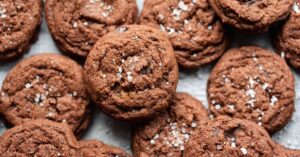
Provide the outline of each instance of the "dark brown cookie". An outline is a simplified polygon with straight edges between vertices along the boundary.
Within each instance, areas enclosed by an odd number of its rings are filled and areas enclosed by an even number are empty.
[[[279,49],[278,53],[284,58],[289,61],[289,63],[295,67],[295,68],[300,69],[300,34],[299,36],[300,30],[300,1],[296,0],[298,1],[294,3],[293,9],[289,18],[283,26],[277,35],[278,36],[274,38],[275,40],[274,44]]]
[[[44,120],[34,120],[15,127],[6,131],[0,138],[0,152],[1,156],[6,157],[40,157],[44,156],[55,157],[80,157],[79,146],[73,134],[68,125],[61,123],[57,123],[52,121]]]
[[[278,21],[286,18],[292,5],[295,0],[236,0],[209,0],[212,7],[224,23],[228,24],[240,30],[252,32],[265,32],[268,30],[269,26]]]
[[[140,19],[140,23],[152,26],[160,29],[168,34],[174,48],[178,63],[186,68],[194,68],[202,66],[215,60],[221,56],[228,45],[228,40],[225,35],[225,31],[223,27],[208,3],[208,0],[145,0],[144,7]]]
[[[138,12],[136,2],[135,0],[46,0],[46,19],[51,33],[59,48],[63,51],[72,55],[86,57],[93,46],[99,38],[118,27],[124,24],[131,24],[135,22]]]
[[[199,123],[208,119],[208,114],[201,102],[189,95],[185,93],[177,93],[170,108],[165,112],[151,121],[141,126],[134,131],[132,143],[132,147],[135,157],[152,157],[157,156],[162,157],[164,156],[181,157],[185,148],[185,144]]]
[[[131,155],[130,155],[120,148],[108,145],[103,143],[103,142],[95,140],[84,140],[79,142],[80,149],[83,156],[84,157],[131,157]]]
[[[31,42],[36,35],[41,22],[42,12],[42,0],[26,0],[28,1],[20,0],[6,0],[1,2],[0,7],[0,61],[6,61],[21,55],[26,51],[27,51],[30,46]]]
[[[151,27],[139,25],[134,25],[130,26],[124,26],[115,31],[110,33],[98,41],[90,52],[85,65],[85,73],[84,77],[90,94],[94,102],[99,105],[104,112],[113,117],[120,120],[131,121],[139,121],[150,118],[165,110],[168,106],[175,93],[178,79],[178,69],[173,49],[169,40],[159,31]]]
[[[86,89],[83,82],[83,72],[82,67],[70,59],[56,54],[42,54],[24,60],[11,70],[6,77],[3,83],[2,92],[0,102],[0,111],[8,122],[13,125],[18,125],[33,119],[47,119],[59,122],[64,122],[68,123],[76,134],[80,133],[87,128],[90,117],[89,100]]]
[[[279,144],[276,144],[276,146],[274,152],[274,156],[272,157],[300,157],[300,150],[293,150],[286,148],[283,146]]]
[[[215,119],[204,122],[206,123],[201,123],[192,136],[186,145],[186,148],[184,152],[184,157],[236,157],[273,157],[273,152],[275,148],[275,144],[264,129],[253,123],[249,121],[220,116]]]
[[[220,60],[218,64],[213,69],[208,82],[208,91],[209,107],[212,113],[217,116],[222,115],[226,115],[237,118],[250,120],[265,128],[269,133],[273,133],[285,126],[291,118],[295,109],[294,103],[295,95],[295,83],[293,74],[283,59],[276,54],[272,52],[256,46],[247,46],[229,50]]]

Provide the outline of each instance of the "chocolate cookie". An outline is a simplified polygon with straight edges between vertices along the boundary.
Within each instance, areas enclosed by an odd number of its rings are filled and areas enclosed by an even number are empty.
[[[27,50],[29,49],[31,41],[33,40],[36,35],[41,22],[42,12],[42,0],[26,0],[28,1],[20,0],[7,0],[1,2],[0,7],[0,61],[6,61],[21,55]]]
[[[72,60],[62,56],[54,54],[42,54],[24,60],[11,70],[6,77],[3,83],[2,92],[0,102],[0,111],[8,122],[13,125],[18,125],[33,119],[47,119],[59,122],[64,122],[68,123],[76,134],[80,133],[87,128],[90,117],[89,100],[86,89],[83,82],[83,72],[82,67]]]
[[[192,136],[186,145],[186,148],[184,152],[184,157],[221,157],[241,157],[245,156],[250,157],[273,157],[273,152],[275,148],[275,144],[264,129],[253,123],[249,121],[220,116],[215,119],[211,120],[201,123]]]
[[[136,2],[135,0],[62,0],[46,0],[46,19],[51,33],[59,48],[63,51],[70,54],[82,57],[86,57],[93,46],[99,38],[118,27],[124,24],[131,24],[135,22],[138,12]]]
[[[103,142],[95,140],[84,140],[79,142],[80,149],[83,157],[131,157],[131,155],[130,155],[120,148],[119,148],[105,144]]]
[[[168,33],[170,39],[174,48],[178,63],[185,68],[194,68],[202,66],[215,60],[221,56],[228,45],[228,39],[226,38],[225,31],[223,27],[208,3],[208,0],[145,0],[144,7],[140,19],[140,23],[152,26],[161,29],[161,31]]]
[[[217,116],[222,115],[226,115],[237,118],[250,120],[265,128],[270,133],[274,133],[283,127],[290,120],[295,109],[294,103],[295,95],[295,83],[293,74],[283,59],[274,53],[259,47],[253,46],[247,46],[229,50],[220,60],[218,64],[213,69],[208,82],[208,91],[209,107],[212,113]]]
[[[0,150],[1,156],[10,157],[16,156],[19,157],[39,157],[43,156],[56,157],[79,157],[80,155],[79,146],[73,134],[68,125],[61,123],[57,123],[52,121],[44,120],[32,120],[34,121],[27,122],[6,131],[0,138]]]
[[[298,35],[300,31],[300,2],[297,0],[294,5],[289,18],[283,26],[275,38],[274,43],[275,45],[278,49],[281,56],[288,60],[290,64],[294,66],[295,68],[300,69],[300,36]]]
[[[292,5],[295,0],[243,0],[245,1],[239,0],[209,0],[210,4],[215,11],[224,23],[228,24],[240,30],[252,32],[265,32],[268,30],[269,26],[278,21],[286,18]]]
[[[300,150],[293,150],[286,148],[283,146],[279,144],[276,144],[276,146],[274,152],[274,156],[272,157],[300,157]]]
[[[145,119],[151,118],[167,108],[175,93],[178,79],[178,68],[172,46],[168,39],[159,31],[151,27],[139,25],[133,25],[131,26],[124,26],[100,39],[95,45],[91,51],[88,57],[84,68],[86,72],[84,76],[88,90],[94,102],[99,105],[104,112],[117,119],[127,121],[141,121]]]
[[[185,144],[189,139],[190,136],[201,121],[204,121],[208,119],[208,114],[201,102],[189,95],[185,93],[177,93],[170,108],[165,112],[151,121],[141,126],[134,131],[132,143],[132,148],[135,156],[138,157],[170,156],[175,157],[181,157],[185,148]]]

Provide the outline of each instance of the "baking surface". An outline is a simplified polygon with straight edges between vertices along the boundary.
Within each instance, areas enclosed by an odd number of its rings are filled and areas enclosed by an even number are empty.
[[[105,115],[99,111],[99,109],[95,108],[94,117],[90,127],[86,133],[83,138],[86,139],[98,139],[103,141],[109,144],[122,147],[130,152],[130,125],[123,123],[115,121]],[[208,77],[212,67],[212,65],[208,65],[197,70],[189,71],[180,71],[180,78],[178,86],[178,91],[182,91],[187,92],[196,97],[200,100],[207,106],[206,93],[206,85]],[[296,104],[296,111],[291,122],[283,129],[274,135],[273,134],[273,139],[286,146],[289,148],[300,149],[300,135],[299,131],[300,125],[300,71],[296,72],[293,68],[296,80]],[[29,52],[25,54],[23,58],[26,58],[35,54],[46,52],[59,53],[59,51],[55,45],[50,35],[44,19],[43,20],[43,24],[40,32],[38,41],[33,44]],[[271,43],[267,34],[257,35],[248,35],[235,32],[232,47],[243,45],[259,45],[268,49],[272,49]],[[21,59],[10,63],[0,64],[0,86],[8,71],[18,63]],[[5,128],[2,121],[0,119],[0,135],[5,131]],[[143,4],[143,0],[137,0],[140,12]]]

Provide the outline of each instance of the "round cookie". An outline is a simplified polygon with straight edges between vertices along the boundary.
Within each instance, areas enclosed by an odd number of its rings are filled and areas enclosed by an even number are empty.
[[[52,121],[44,120],[32,120],[34,121],[27,122],[6,131],[0,138],[0,150],[1,156],[11,157],[14,156],[26,157],[37,156],[66,157],[79,157],[80,155],[79,146],[73,134],[68,125],[61,123],[57,123]]]
[[[41,22],[42,12],[42,0],[7,0],[1,2],[0,7],[0,61],[6,61],[14,58],[21,55],[28,50],[32,41],[37,35],[39,27]]]
[[[140,121],[151,118],[163,111],[167,108],[175,93],[178,79],[178,68],[172,46],[168,39],[159,31],[151,27],[139,25],[133,25],[131,26],[124,26],[100,39],[95,45],[88,56],[84,69],[84,76],[88,90],[94,102],[99,105],[104,112],[116,119],[127,121]]]
[[[300,69],[300,37],[297,35],[300,31],[299,32],[300,24],[300,2],[298,1],[294,3],[293,9],[289,18],[283,26],[279,32],[275,38],[274,36],[274,44],[278,49],[279,54],[287,60],[293,66],[298,69]]]
[[[46,11],[46,19],[51,33],[59,48],[63,51],[71,55],[83,57],[87,57],[88,53],[99,38],[118,27],[124,24],[133,24],[137,17],[138,12],[137,5],[135,0],[62,0],[46,0],[45,13]]]
[[[274,152],[274,156],[272,157],[300,157],[300,150],[293,150],[286,148],[283,146],[279,144],[276,144],[276,146]]]
[[[295,95],[295,84],[294,77],[292,73],[284,60],[276,54],[272,52],[256,46],[244,46],[246,47],[235,48],[230,50],[224,55],[213,69],[208,82],[208,95],[210,111],[216,116],[223,115],[227,115],[231,117],[250,120],[265,128],[269,133],[273,133],[285,126],[291,118],[295,109],[294,103]]]
[[[287,17],[290,9],[294,1],[294,0],[248,0],[243,1],[241,0],[209,0],[210,5],[215,11],[218,16],[219,16],[223,23],[228,24],[240,30],[257,33],[260,32],[266,32],[272,24],[283,19]]]
[[[273,153],[275,144],[264,129],[253,123],[249,121],[220,116],[215,119],[211,120],[201,123],[194,133],[191,137],[186,146],[183,157],[190,157],[194,156],[201,157],[208,157],[212,156],[217,157],[240,157],[244,156],[251,157],[256,157],[260,156],[267,157],[273,157]]]
[[[24,60],[11,70],[6,77],[3,83],[0,101],[0,111],[8,122],[14,126],[35,119],[47,119],[59,122],[64,122],[68,123],[74,132],[74,133],[79,134],[87,128],[90,120],[91,115],[89,105],[89,98],[83,80],[83,72],[82,67],[70,59],[66,57],[54,54],[43,54],[41,55],[37,55]]]
[[[95,140],[84,140],[79,142],[80,150],[82,154],[83,157],[131,157],[131,155],[130,155],[120,148],[108,145],[103,143],[103,142]]]
[[[221,56],[229,44],[225,31],[221,23],[217,18],[214,12],[209,5],[208,0],[145,0],[144,7],[140,19],[141,24],[149,25],[157,28],[164,32],[168,33],[170,39],[174,48],[178,63],[185,68],[196,68],[212,62]]]
[[[168,110],[149,122],[140,126],[134,130],[133,134],[132,147],[135,156],[137,157],[164,156],[181,157],[185,148],[184,145],[188,141],[190,136],[193,132],[199,123],[208,119],[208,115],[207,111],[204,107],[201,102],[196,99],[188,94],[184,93],[177,93],[174,98],[173,103]]]

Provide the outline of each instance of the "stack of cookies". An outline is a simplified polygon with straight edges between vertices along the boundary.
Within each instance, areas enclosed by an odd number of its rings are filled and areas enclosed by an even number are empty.
[[[46,20],[53,39],[60,50],[70,57],[49,53],[45,53],[27,58],[19,62],[7,75],[0,90],[0,112],[10,128],[0,138],[0,156],[16,156],[33,157],[38,156],[61,157],[130,157],[131,155],[121,149],[96,140],[82,140],[81,137],[88,128],[93,115],[92,106],[97,106],[106,114],[112,118],[132,125],[132,154],[136,157],[244,157],[300,157],[300,151],[288,149],[273,141],[270,136],[284,127],[291,119],[295,110],[295,79],[287,63],[299,69],[300,63],[300,34],[300,2],[292,0],[248,0],[244,1],[212,0],[145,0],[143,9],[139,18],[136,0],[45,0],[45,10]],[[6,62],[24,54],[36,38],[41,21],[43,6],[41,0],[18,1],[18,0],[0,2],[0,62]],[[216,62],[208,80],[207,90],[209,110],[198,100],[189,94],[176,92],[179,74],[179,70],[191,70]],[[233,30],[256,34],[269,31],[278,54],[257,46],[245,46],[229,49]],[[84,65],[79,64],[84,59]]]

